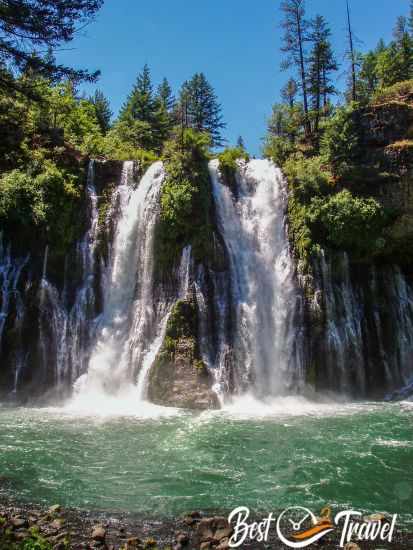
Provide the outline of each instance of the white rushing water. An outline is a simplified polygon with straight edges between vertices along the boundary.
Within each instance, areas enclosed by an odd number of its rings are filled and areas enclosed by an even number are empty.
[[[263,397],[280,395],[291,389],[292,382],[300,371],[300,358],[295,321],[297,302],[297,292],[294,280],[294,266],[288,244],[285,221],[285,189],[281,172],[271,162],[264,160],[253,160],[245,164],[241,161],[238,177],[238,197],[221,181],[217,161],[210,162],[210,171],[220,230],[229,253],[232,291],[235,310],[235,323],[234,350],[238,389],[243,390],[250,388],[259,396]]]
[[[161,185],[164,177],[164,171],[161,163],[154,163],[136,187],[132,185],[133,162],[124,162],[121,184],[118,189],[120,201],[119,208],[121,213],[116,229],[104,298],[104,309],[98,337],[89,361],[88,371],[77,380],[76,387],[79,392],[115,394],[123,384],[131,382],[130,369],[132,359],[141,364],[142,357],[148,349],[148,343],[144,335],[153,314],[152,287],[153,255],[152,246]]]

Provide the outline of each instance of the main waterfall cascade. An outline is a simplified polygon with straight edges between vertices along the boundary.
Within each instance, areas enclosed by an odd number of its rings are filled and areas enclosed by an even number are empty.
[[[53,250],[16,252],[6,234],[0,237],[0,389],[3,395],[18,399],[38,398],[49,392],[62,399],[72,394],[72,406],[105,406],[104,398],[117,399],[125,404],[124,411],[146,398],[148,375],[161,350],[169,316],[176,300],[195,300],[198,326],[197,345],[222,405],[233,395],[251,394],[259,400],[303,392],[307,382],[315,383],[317,388],[361,397],[382,396],[386,392],[410,383],[413,377],[413,290],[408,278],[397,266],[353,266],[345,253],[323,252],[313,260],[312,277],[297,276],[295,262],[288,243],[286,211],[288,195],[282,174],[269,160],[238,161],[235,193],[221,177],[218,161],[211,161],[209,168],[216,223],[213,247],[226,259],[216,266],[207,259],[195,262],[189,245],[183,249],[181,259],[171,272],[169,283],[156,280],[154,246],[164,172],[162,162],[153,164],[139,182],[134,181],[134,162],[123,162],[122,175],[112,191],[112,200],[104,227],[99,220],[99,186],[95,181],[96,162],[90,164],[85,196],[87,220],[84,234],[63,264],[60,284],[49,265]],[[102,230],[108,239],[105,255],[100,248]]]
[[[233,354],[236,367],[236,391],[241,392],[252,390],[258,397],[272,397],[299,390],[303,383],[302,336],[300,318],[300,293],[296,284],[294,263],[289,246],[286,228],[286,195],[284,182],[281,172],[271,162],[263,160],[253,160],[248,163],[240,162],[237,180],[237,198],[220,179],[218,161],[210,162],[210,171],[219,229],[224,239],[230,259],[230,277],[234,316]]]

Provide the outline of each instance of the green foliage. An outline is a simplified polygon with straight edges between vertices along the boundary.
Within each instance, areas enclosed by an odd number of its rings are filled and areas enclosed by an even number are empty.
[[[324,134],[321,140],[321,147],[320,152],[325,162],[331,166],[334,175],[341,176],[347,172],[351,167],[360,158],[361,136],[361,131],[357,117],[357,104],[353,103],[345,107],[337,109],[334,115],[326,124]]]
[[[184,246],[192,243],[194,258],[199,259],[205,255],[210,238],[211,229],[210,222],[211,194],[209,176],[207,165],[208,158],[209,136],[187,129],[177,135],[165,145],[164,156],[167,176],[162,188],[160,222],[157,226],[156,241],[156,256],[161,268],[165,269],[174,264]]]
[[[264,141],[263,149],[263,153],[264,157],[272,160],[277,166],[282,167],[288,159],[296,150],[296,146],[288,139],[279,136],[267,135]]]
[[[250,157],[243,147],[238,146],[233,148],[227,148],[222,152],[218,155],[219,165],[219,169],[224,182],[231,188],[234,188],[236,184],[235,177],[236,172],[237,168],[237,160],[245,159],[248,163]]]
[[[110,128],[111,124],[111,119],[113,114],[111,110],[109,101],[101,91],[97,90],[94,95],[89,98],[89,102],[94,106],[96,118],[102,133],[106,134]]]
[[[326,195],[332,192],[333,188],[333,179],[331,173],[321,157],[305,158],[302,156],[298,155],[288,160],[284,166],[284,171],[289,181],[290,187],[301,202],[308,203],[311,198],[316,195]]]
[[[46,161],[40,166],[27,172],[16,170],[6,173],[0,178],[0,224],[13,227],[20,226],[29,229],[34,226],[43,232],[54,246],[56,252],[63,252],[79,235],[79,229],[80,223],[78,215],[81,197],[80,189],[77,183],[77,177],[69,172],[58,167],[50,161]]]
[[[296,155],[288,160],[284,165],[284,171],[287,177],[289,186],[288,216],[289,222],[289,236],[294,248],[295,254],[307,265],[310,256],[316,245],[311,229],[308,224],[307,209],[312,197],[317,196],[325,196],[333,191],[332,176],[320,157],[306,158],[300,155]]]
[[[148,123],[139,121],[134,121],[130,123],[124,122],[117,122],[104,138],[103,145],[103,154],[112,160],[145,160],[149,161],[158,159],[156,152],[146,150],[140,146],[149,139],[151,139],[152,129]]]
[[[129,146],[131,145],[135,148],[150,150],[160,152],[164,143],[169,137],[173,125],[172,110],[174,103],[169,83],[164,79],[156,95],[154,94],[149,67],[145,65],[142,72],[138,75],[136,83],[122,108],[113,132],[119,140]]]
[[[18,89],[33,97],[38,93],[33,79],[13,79],[13,74],[20,73],[26,76],[38,75],[49,78],[55,81],[64,78],[68,78],[74,81],[97,79],[98,73],[91,74],[83,70],[75,70],[57,63],[52,54],[52,50],[63,44],[72,41],[78,29],[91,21],[102,4],[102,0],[66,0],[60,3],[53,0],[15,0],[2,2],[0,13],[0,65],[1,69],[0,88],[8,94],[12,90]],[[9,71],[5,71],[5,67],[9,67]]]
[[[275,104],[272,110],[272,114],[268,122],[268,132],[270,136],[279,137],[290,140],[294,144],[298,137],[302,136],[302,127],[304,120],[304,114],[301,105],[295,105]]]
[[[311,201],[306,214],[308,222],[317,240],[333,247],[351,250],[352,254],[360,256],[366,255],[370,256],[380,251],[384,246],[383,231],[387,222],[387,218],[381,205],[374,198],[362,198],[353,196],[349,190],[345,190],[326,198],[314,197]]]
[[[380,89],[374,94],[373,99],[374,103],[384,103],[401,99],[402,98],[413,94],[413,80],[406,80],[393,85],[389,87]]]
[[[209,134],[212,146],[220,146],[224,143],[221,132],[226,126],[222,120],[222,109],[219,103],[215,92],[212,86],[208,81],[203,73],[196,73],[191,80],[184,83],[181,90],[176,114],[177,122],[181,124],[184,128],[190,128],[202,133]]]
[[[29,531],[28,535],[24,540],[17,542],[15,540],[12,531],[6,530],[7,531],[0,536],[0,550],[52,550],[53,545],[48,541],[39,533],[39,529],[36,527],[32,527]],[[70,543],[66,538],[60,541],[62,545],[62,549],[70,549]]]
[[[14,170],[3,175],[0,180],[0,219],[3,223],[7,220],[11,223],[20,223],[26,225],[32,224],[37,225],[46,220],[46,209],[44,201],[42,189],[38,186],[37,181],[29,175],[19,170]]]

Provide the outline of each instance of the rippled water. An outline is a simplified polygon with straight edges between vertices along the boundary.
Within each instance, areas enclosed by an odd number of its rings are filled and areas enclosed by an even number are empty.
[[[82,415],[72,409],[0,409],[0,475],[8,480],[2,489],[13,496],[28,501],[114,511],[127,511],[159,515],[170,515],[196,509],[214,509],[229,510],[239,505],[246,505],[256,512],[278,510],[290,505],[301,505],[316,509],[328,504],[340,509],[349,508],[372,512],[397,512],[409,523],[413,505],[413,406],[406,404],[317,405],[303,400],[286,398],[261,407],[247,398],[225,411],[196,414],[149,406],[131,416],[115,416],[110,406],[99,416]],[[246,410],[254,410],[254,415],[246,414]]]

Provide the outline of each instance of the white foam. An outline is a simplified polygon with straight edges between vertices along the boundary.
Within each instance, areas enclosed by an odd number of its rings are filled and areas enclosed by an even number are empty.
[[[169,407],[162,407],[141,399],[138,388],[134,385],[130,384],[124,386],[113,395],[92,389],[80,392],[76,395],[62,408],[49,408],[48,410],[55,413],[79,416],[107,418],[120,417],[133,417],[143,419],[154,419],[174,416],[184,413],[180,409]]]
[[[312,415],[316,416],[352,414],[358,412],[369,410],[375,405],[372,403],[368,404],[364,403],[347,403],[335,401],[325,398],[321,401],[310,400],[302,396],[285,396],[263,400],[259,400],[251,394],[246,394],[234,398],[224,406],[220,412],[233,417],[244,418],[256,418],[295,417]]]

